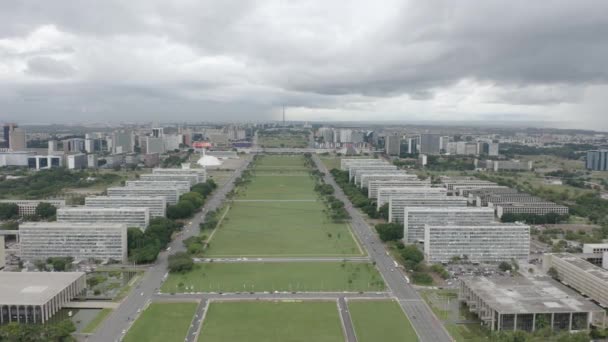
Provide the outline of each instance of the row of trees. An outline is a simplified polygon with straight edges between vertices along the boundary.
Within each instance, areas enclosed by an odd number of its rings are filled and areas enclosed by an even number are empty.
[[[217,187],[216,183],[212,179],[208,179],[205,183],[199,183],[192,187],[191,191],[182,195],[179,201],[176,205],[171,205],[167,207],[167,217],[171,219],[184,219],[192,217],[203,205],[207,196]]]
[[[128,228],[128,247],[129,259],[133,262],[138,264],[154,262],[162,249],[166,248],[171,239],[172,234],[177,230],[181,229],[182,225],[173,220],[165,218],[155,218],[150,221],[149,226],[144,233],[138,228]]]
[[[315,164],[310,153],[305,153],[304,156],[306,165],[312,168],[310,172],[311,176],[315,179],[316,183],[314,190],[322,197],[326,205],[329,217],[336,223],[343,222],[351,218],[346,210],[344,203],[333,195],[335,191],[333,186],[325,183],[324,178],[325,174],[315,168]]]
[[[365,188],[361,189],[354,184],[350,182],[348,171],[343,171],[335,168],[330,171],[336,182],[341,188],[354,206],[361,209],[364,212],[371,218],[379,218],[381,217],[374,202],[367,198],[367,189]]]
[[[529,224],[556,224],[569,221],[569,214],[562,215],[555,213],[548,213],[543,215],[523,213],[506,213],[502,215],[501,220],[503,222],[525,222]]]
[[[62,342],[75,341],[71,335],[76,329],[73,322],[68,319],[56,323],[36,324],[19,324],[14,322],[4,325],[0,325],[0,341],[13,341],[28,342],[47,341]]]
[[[42,202],[37,205],[34,215],[32,217],[28,217],[28,220],[51,220],[55,218],[56,212],[56,207],[46,202]],[[19,218],[19,208],[17,204],[11,203],[0,203],[0,220],[3,221],[11,220],[15,220]]]

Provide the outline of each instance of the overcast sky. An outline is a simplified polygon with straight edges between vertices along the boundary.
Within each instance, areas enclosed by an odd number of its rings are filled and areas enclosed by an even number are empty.
[[[279,119],[281,106],[286,105],[289,120],[428,120],[543,121],[555,126],[608,130],[608,1],[529,1],[430,1],[339,1],[335,0],[273,1],[220,0],[216,1],[118,0],[89,1],[0,0],[0,121],[12,120],[24,123],[55,122],[257,120]]]

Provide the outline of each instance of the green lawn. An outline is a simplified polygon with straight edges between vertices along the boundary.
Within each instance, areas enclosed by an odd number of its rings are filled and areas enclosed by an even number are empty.
[[[197,303],[152,303],[141,315],[129,330],[124,339],[125,342],[139,342],[143,341],[150,342],[182,342],[186,336],[190,325],[197,307]]]
[[[275,200],[299,200],[303,199],[310,200],[317,200],[317,195],[314,191],[315,182],[311,176],[307,174],[293,175],[289,175],[273,174],[269,175],[264,173],[256,176],[251,182],[240,189],[240,194],[238,199],[245,199],[250,200],[254,199]]]
[[[374,342],[380,340],[384,342],[413,341],[418,341],[417,336],[407,317],[403,312],[398,303],[394,301],[349,301],[348,305],[358,342]]]
[[[300,292],[333,291],[379,291],[385,288],[381,277],[375,268],[371,263],[355,262],[271,262],[223,263],[216,262],[195,265],[195,269],[185,274],[170,274],[160,289],[165,293],[182,292],[227,292],[296,291]]]
[[[255,163],[256,169],[285,168],[305,168],[305,158],[301,155],[264,155],[256,159]]]
[[[277,148],[281,147],[288,148],[304,148],[308,147],[308,138],[304,135],[296,135],[280,134],[282,135],[266,136],[258,136],[258,145],[267,148]]]
[[[82,331],[82,333],[93,333],[96,329],[105,319],[112,311],[112,309],[102,309],[97,315]]]
[[[231,302],[211,303],[204,321],[198,341],[205,342],[245,341],[252,342],[344,342],[340,320],[335,302],[265,302]]]
[[[233,202],[232,206],[225,219],[215,233],[206,252],[207,257],[241,256],[250,257],[273,256],[350,256],[363,255],[347,224],[331,222],[323,212],[324,204],[316,202]]]

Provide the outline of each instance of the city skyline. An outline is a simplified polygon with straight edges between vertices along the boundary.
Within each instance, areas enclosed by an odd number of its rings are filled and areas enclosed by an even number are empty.
[[[387,2],[371,5],[366,2],[285,4],[281,2],[161,3],[132,1],[89,4],[47,3],[3,3],[0,14],[0,120],[24,123],[50,123],[163,120],[168,117],[183,121],[252,121],[281,120],[282,106],[286,108],[287,120],[312,121],[428,121],[529,122],[550,127],[608,130],[608,118],[604,115],[607,74],[603,65],[608,22],[603,14],[608,4],[597,1],[543,3],[513,2],[507,7],[496,1],[476,3],[425,2],[421,3]]]

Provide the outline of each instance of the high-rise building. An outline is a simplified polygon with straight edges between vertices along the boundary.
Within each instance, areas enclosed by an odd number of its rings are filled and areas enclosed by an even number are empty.
[[[423,242],[425,237],[424,233],[425,225],[439,226],[444,225],[471,225],[488,224],[494,222],[494,212],[493,208],[466,207],[406,207],[404,215],[404,242],[410,243]]]
[[[407,147],[408,145],[407,153],[410,154],[414,154],[418,153],[418,143],[419,137],[414,137],[412,138],[408,138],[407,141]]]
[[[420,153],[425,154],[431,155],[435,155],[440,154],[441,148],[441,142],[440,144],[441,135],[437,134],[425,134],[420,134]]]
[[[95,208],[81,206],[83,207],[75,207],[59,208],[57,211],[57,222],[97,223],[101,222],[108,223],[123,223],[127,225],[127,227],[137,227],[144,231],[149,224],[150,216],[150,212],[148,208],[134,207],[110,208]]]
[[[14,129],[18,127],[17,124],[13,123],[7,123],[3,125],[3,137],[4,143],[2,147],[11,149],[10,142],[10,137],[11,133]]]
[[[400,155],[401,141],[401,136],[399,135],[390,135],[385,137],[385,153],[391,156],[398,156]]]
[[[134,187],[132,188],[141,187],[147,187],[168,188],[177,188],[180,192],[180,196],[190,190],[190,181],[148,181],[141,180],[137,181],[125,181],[125,187]]]
[[[67,155],[67,165],[68,169],[83,169],[87,168],[88,164],[87,154],[80,153],[78,154]]]
[[[95,196],[93,197],[85,197],[85,207],[110,208],[133,207],[142,207],[150,209],[150,215],[152,218],[157,217],[165,217],[166,213],[166,198],[162,196],[123,196],[119,197],[115,196]]]
[[[450,139],[449,136],[441,136],[440,139],[440,149],[442,152],[447,151],[447,147]]]
[[[197,174],[176,173],[172,174],[166,173],[168,174],[141,174],[139,179],[142,181],[185,181],[189,182],[191,186],[192,186],[200,182],[200,176]]]
[[[389,197],[389,217],[388,221],[392,223],[403,223],[404,221],[405,207],[467,207],[467,199],[461,197],[447,196],[440,197],[435,194],[431,194],[427,197],[419,195],[396,197]]]
[[[608,149],[604,149],[602,150],[593,150],[587,152],[586,163],[586,167],[588,170],[603,171],[608,171]]]
[[[443,197],[447,196],[447,190],[443,188],[428,186],[430,187],[388,187],[378,188],[377,193],[377,207],[379,208],[388,203],[391,197],[418,196],[422,198],[435,197]]]
[[[144,137],[144,138],[142,142],[142,152],[147,153],[145,154],[157,153],[161,154],[165,153],[165,143],[162,137],[155,137],[151,136],[153,137]]]
[[[480,225],[434,225],[426,224],[424,234],[424,252],[426,261],[430,263],[448,262],[455,257],[463,258],[466,254],[469,261],[483,263],[498,263],[503,261],[520,260],[528,260],[530,248],[530,227],[521,223],[511,224],[491,223]]]
[[[133,133],[130,131],[118,131],[113,133],[112,139],[113,153],[130,153],[134,151],[134,142]]]
[[[22,260],[45,260],[50,257],[72,257],[77,260],[86,260],[90,259],[105,260],[111,259],[121,262],[127,262],[127,225],[118,223],[108,223],[98,222],[77,223],[69,222],[28,222],[20,224],[19,229],[21,256]]]
[[[26,150],[27,146],[26,141],[26,134],[25,129],[17,127],[16,127],[10,132],[9,139],[9,149],[13,151],[22,151]]]
[[[72,139],[67,139],[62,141],[63,145],[63,149],[65,153],[84,152],[86,149],[86,140],[81,138],[70,138]]]
[[[58,148],[58,144],[57,140],[49,140],[48,143],[48,154],[52,154],[56,152],[57,152]]]
[[[318,135],[323,138],[323,142],[328,143],[333,142],[334,138],[334,133],[332,128],[328,127],[320,127],[318,131]]]
[[[108,196],[115,197],[129,197],[136,196],[134,197],[143,196],[147,197],[150,196],[160,196],[165,197],[166,201],[168,205],[172,205],[177,204],[180,196],[185,192],[181,190],[176,187],[162,187],[156,186],[150,185],[152,186],[140,187],[111,187],[107,189]]]
[[[6,262],[5,251],[5,243],[4,236],[0,236],[0,270],[4,269],[5,267]]]

